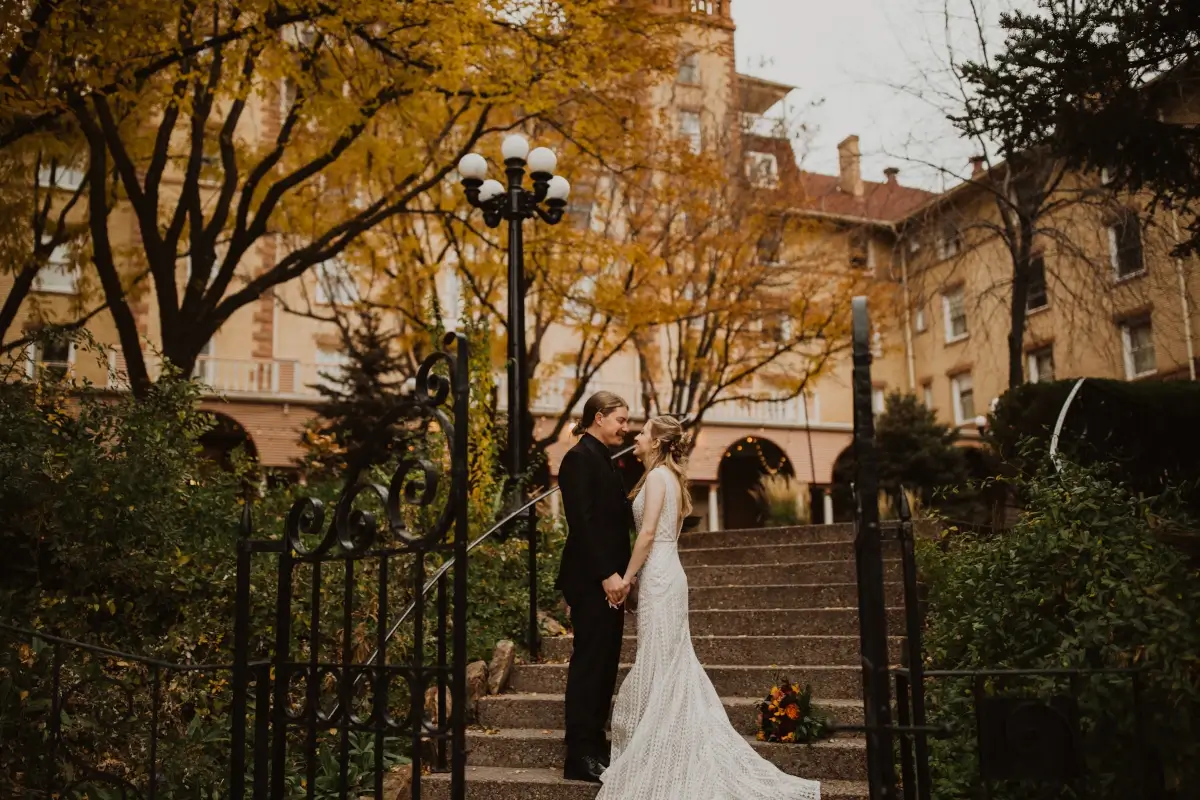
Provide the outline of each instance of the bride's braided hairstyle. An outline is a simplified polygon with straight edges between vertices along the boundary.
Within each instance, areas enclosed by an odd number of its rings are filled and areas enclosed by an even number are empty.
[[[681,424],[675,417],[663,415],[651,418],[646,424],[652,441],[652,446],[645,458],[644,466],[645,472],[629,496],[634,498],[643,486],[648,475],[658,466],[665,465],[674,475],[679,483],[681,498],[680,517],[685,518],[691,513],[693,506],[686,473],[687,461],[692,445],[692,435],[684,431]]]

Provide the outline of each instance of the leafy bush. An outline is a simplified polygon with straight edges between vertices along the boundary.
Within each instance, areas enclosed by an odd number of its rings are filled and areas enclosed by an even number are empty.
[[[236,458],[230,473],[203,459],[198,439],[212,425],[209,416],[197,410],[198,390],[192,383],[166,378],[143,399],[102,395],[88,387],[56,382],[0,382],[0,544],[7,556],[0,564],[0,621],[176,663],[229,663],[232,659],[236,538],[250,477],[248,467]],[[63,665],[63,678],[74,694],[65,734],[118,774],[145,777],[152,677],[142,665],[73,650]],[[163,673],[159,729],[160,798],[200,797],[222,788],[227,777],[230,687],[227,673],[170,673]],[[46,758],[52,649],[42,640],[0,635],[0,796],[29,796],[17,777]],[[482,545],[469,559],[468,656],[486,658],[499,638],[523,640],[528,586],[524,538]],[[495,522],[501,485],[493,417],[478,400],[471,417],[470,513],[472,538]],[[276,488],[254,502],[255,538],[279,539],[289,510],[299,497],[320,499],[329,510],[341,489],[340,471],[315,469],[305,486]],[[252,582],[252,659],[268,656],[273,639],[276,564],[271,556],[255,558]],[[376,610],[378,569],[365,562],[355,573],[353,645],[359,659],[372,649],[380,622]],[[326,569],[322,585],[329,609],[322,617],[322,641],[340,643],[344,570]],[[299,566],[292,612],[296,637],[293,658],[307,658],[311,567]],[[563,532],[548,520],[541,534],[539,568],[545,606],[556,600],[551,588]],[[406,588],[411,560],[393,558],[389,622],[414,598]],[[388,648],[393,664],[411,653],[412,639],[404,628]],[[338,795],[326,773],[318,771],[317,797]],[[372,477],[386,485],[391,465],[380,465]],[[103,800],[107,790],[93,782],[82,789]],[[360,753],[352,769],[359,775],[369,756]],[[403,759],[406,745],[399,741],[389,758]],[[327,734],[320,734],[319,752],[331,752]],[[487,396],[486,386],[473,384],[473,399]],[[432,595],[426,602],[427,621],[436,614]],[[431,455],[439,450],[434,436],[426,444]]]
[[[1158,542],[1157,533],[1175,524],[1180,509],[1171,495],[1142,499],[1108,478],[1104,470],[1064,463],[1060,474],[1043,469],[1019,485],[1029,504],[1014,528],[1000,536],[959,535],[922,546],[919,559],[929,591],[927,667],[952,670],[1144,668],[1145,740],[1161,758],[1168,786],[1182,792],[1200,782],[1200,762],[1195,759],[1200,702],[1200,583],[1174,550]],[[1089,776],[1084,796],[1092,800],[1141,797],[1141,741],[1135,722],[1130,676],[1096,676],[1081,678],[1077,687]],[[928,682],[931,721],[951,723],[955,734],[934,744],[935,796],[942,798],[979,797],[971,681],[932,677]],[[989,694],[1024,693],[1045,697],[1070,691],[1065,679],[1044,678],[986,682]],[[1019,800],[1080,796],[1026,784],[993,787],[992,797]]]
[[[1058,448],[1064,456],[1081,464],[1103,464],[1120,472],[1121,480],[1135,493],[1158,495],[1169,485],[1178,486],[1192,516],[1200,515],[1200,425],[1195,424],[1200,412],[1200,384],[1178,381],[1133,383],[1089,378],[1082,386],[1065,417]],[[1051,436],[1061,410],[1075,382],[1029,383],[1004,393],[994,411],[988,437],[1002,457],[1026,473],[1034,472],[1048,453]],[[1036,445],[1031,449],[1024,444],[1030,440]]]

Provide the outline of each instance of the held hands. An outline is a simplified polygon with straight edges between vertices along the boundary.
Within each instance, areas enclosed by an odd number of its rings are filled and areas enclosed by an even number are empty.
[[[611,576],[603,581],[602,585],[611,607],[616,608],[623,604],[628,593],[628,586],[622,577],[614,572]]]

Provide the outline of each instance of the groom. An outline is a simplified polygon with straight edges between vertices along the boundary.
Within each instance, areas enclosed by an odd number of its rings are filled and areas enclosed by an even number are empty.
[[[630,536],[633,526],[632,511],[620,475],[612,462],[611,449],[622,444],[628,430],[629,410],[626,401],[611,392],[599,391],[586,401],[581,421],[573,431],[582,438],[565,456],[558,472],[568,530],[556,587],[562,591],[569,609],[575,637],[566,686],[566,757],[564,778],[597,782],[608,763],[609,751],[605,731],[616,683],[623,633],[625,592],[620,581],[631,555]]]

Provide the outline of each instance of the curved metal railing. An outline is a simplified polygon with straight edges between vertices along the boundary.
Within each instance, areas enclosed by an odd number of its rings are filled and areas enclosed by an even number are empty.
[[[538,504],[560,491],[560,487],[556,485],[540,494],[509,513],[491,528],[469,543],[467,547],[467,555],[483,542],[512,523]],[[421,596],[415,599],[393,624],[389,628],[385,636],[384,645],[389,643],[400,628],[416,609],[417,603],[422,602],[454,564],[455,560],[452,556],[434,572],[423,586]],[[613,461],[633,451],[633,446],[629,446],[617,452],[612,457]],[[376,648],[367,659],[367,664],[371,664],[380,656],[380,650]],[[536,573],[530,576],[530,580],[536,580]]]

